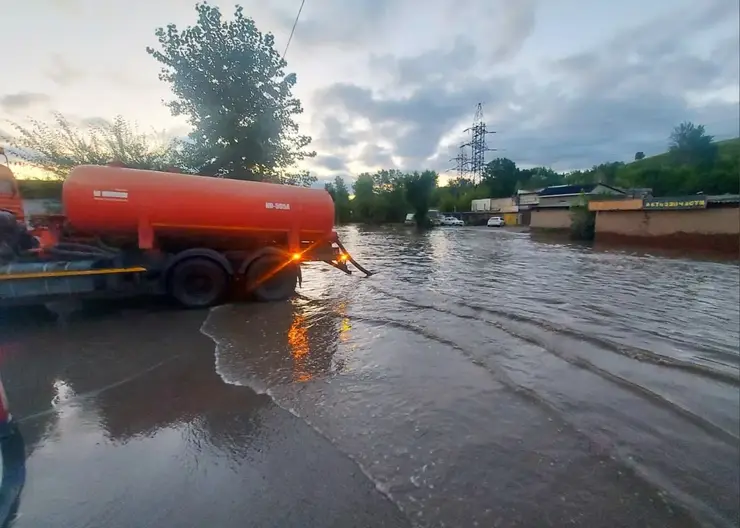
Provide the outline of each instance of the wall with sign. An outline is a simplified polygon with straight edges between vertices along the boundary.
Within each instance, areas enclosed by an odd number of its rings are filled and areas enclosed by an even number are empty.
[[[589,211],[603,211],[626,210],[643,210],[643,199],[636,199],[602,200],[591,200],[588,205]]]
[[[705,209],[707,205],[706,197],[696,196],[689,197],[650,198],[645,198],[643,202],[643,208],[646,210],[677,210],[700,209]]]
[[[650,245],[678,248],[695,248],[719,249],[737,253],[740,249],[740,207],[723,207],[704,209],[692,209],[669,205],[667,209],[643,210],[639,211],[629,210],[597,211],[595,225],[596,241],[607,241],[644,242]]]

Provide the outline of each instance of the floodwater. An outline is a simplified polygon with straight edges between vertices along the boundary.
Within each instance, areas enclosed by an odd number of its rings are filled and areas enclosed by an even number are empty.
[[[446,526],[450,527],[569,526],[595,527],[736,526],[740,523],[740,268],[737,261],[687,258],[575,245],[511,230],[454,227],[421,234],[409,229],[348,227],[339,233],[359,262],[381,272],[369,279],[345,276],[328,267],[308,266],[300,296],[291,303],[227,305],[205,312],[185,312],[148,304],[98,307],[72,316],[66,325],[26,320],[3,325],[1,373],[28,446],[28,478],[15,527],[161,526],[278,527]]]

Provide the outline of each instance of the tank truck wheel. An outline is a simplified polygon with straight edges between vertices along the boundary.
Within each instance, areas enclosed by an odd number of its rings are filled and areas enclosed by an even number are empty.
[[[185,308],[205,308],[215,305],[224,297],[228,283],[226,271],[217,263],[209,259],[200,257],[193,257],[182,261],[175,266],[170,275],[168,283],[168,290],[171,296]]]
[[[297,274],[294,264],[285,265],[285,260],[277,256],[264,256],[259,258],[248,267],[246,274],[247,289],[258,301],[267,302],[287,300],[294,294],[297,283]]]

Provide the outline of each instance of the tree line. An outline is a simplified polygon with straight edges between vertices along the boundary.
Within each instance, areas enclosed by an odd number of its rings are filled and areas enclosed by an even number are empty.
[[[444,186],[437,186],[438,175],[431,171],[409,173],[397,170],[380,170],[373,174],[360,174],[351,189],[339,176],[325,187],[335,200],[338,221],[372,223],[401,222],[407,213],[416,211],[417,206],[427,205],[445,212],[469,212],[472,200],[483,198],[502,198],[514,196],[518,190],[538,190],[549,186],[569,184],[594,184],[601,183],[624,189],[651,189],[652,196],[676,196],[698,194],[740,194],[740,139],[717,143],[706,132],[704,126],[686,122],[675,127],[669,138],[668,151],[664,154],[648,158],[641,152],[637,152],[633,163],[611,162],[594,166],[590,169],[559,173],[548,167],[520,168],[509,158],[497,158],[487,164],[480,182],[474,183],[472,179],[458,176]],[[422,174],[427,174],[422,187],[415,187],[409,182],[417,182]],[[424,198],[412,203],[416,192]]]

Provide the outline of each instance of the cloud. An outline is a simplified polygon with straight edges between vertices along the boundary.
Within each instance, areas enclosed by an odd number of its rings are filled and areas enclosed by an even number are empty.
[[[319,166],[331,171],[346,171],[347,169],[346,162],[342,157],[330,155],[319,155],[314,159],[314,163]]]
[[[0,108],[10,113],[26,110],[34,106],[44,104],[50,101],[51,99],[47,94],[26,91],[0,96]]]
[[[85,71],[70,64],[62,55],[56,54],[52,54],[49,60],[49,64],[45,69],[45,75],[51,80],[58,85],[64,87],[68,86],[85,78],[86,75]]]
[[[62,13],[67,14],[75,14],[79,13],[81,8],[79,0],[52,0],[48,3],[55,9]]]
[[[365,40],[378,34],[376,28],[385,26],[393,12],[398,10],[398,3],[394,0],[355,0],[351,2],[344,0],[325,0],[306,5],[302,13],[295,35],[296,42],[303,46],[314,47],[330,47],[340,44],[344,46],[361,46]],[[297,3],[291,8],[273,9],[272,17],[276,22],[281,33],[290,30],[295,20]]]
[[[471,124],[476,102],[483,102],[488,128],[499,131],[490,144],[506,150],[502,154],[525,166],[546,165],[565,171],[613,160],[630,160],[638,149],[649,155],[665,151],[672,127],[687,119],[705,125],[710,133],[722,138],[738,135],[739,120],[737,94],[740,58],[738,47],[738,4],[729,0],[709,0],[635,25],[605,39],[601,46],[548,59],[530,69],[507,70],[494,66],[517,55],[535,27],[535,2],[510,3],[508,16],[500,18],[511,23],[495,25],[505,33],[486,49],[464,37],[449,40],[436,50],[426,50],[413,56],[375,55],[368,61],[374,74],[385,81],[381,86],[362,86],[341,81],[317,91],[311,104],[329,114],[317,128],[317,144],[336,155],[344,155],[348,164],[392,166],[393,160],[400,160],[400,168],[445,170],[457,144],[465,139],[462,129]],[[464,5],[475,0],[459,0]]]

